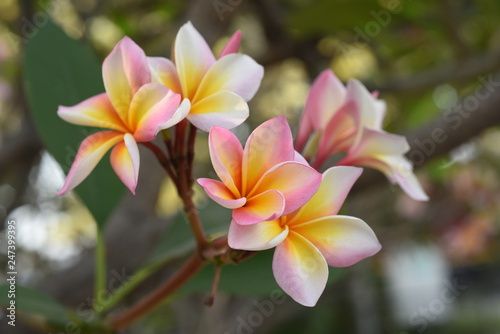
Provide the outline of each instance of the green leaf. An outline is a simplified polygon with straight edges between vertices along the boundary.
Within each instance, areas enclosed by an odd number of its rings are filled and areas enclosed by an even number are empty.
[[[50,322],[62,324],[63,323],[69,321],[74,317],[70,311],[50,297],[38,291],[18,285],[16,285],[15,293],[15,297],[9,298],[9,284],[0,285],[0,304],[4,305],[8,307],[13,299],[15,303],[16,312],[20,311],[32,314],[41,315]]]
[[[104,91],[102,80],[100,63],[95,54],[85,45],[70,38],[57,26],[51,22],[47,22],[27,43],[24,56],[24,75],[26,92],[36,128],[46,148],[60,164],[65,172],[68,171],[76,155],[80,142],[97,129],[72,125],[65,122],[57,116],[58,105],[72,106],[87,98],[100,93]],[[106,162],[101,162],[89,176],[75,190],[93,215],[101,228],[119,201],[125,188],[113,172],[106,157]]]

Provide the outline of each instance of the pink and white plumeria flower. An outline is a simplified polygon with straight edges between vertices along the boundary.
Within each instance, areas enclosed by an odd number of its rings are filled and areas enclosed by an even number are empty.
[[[202,186],[210,198],[226,208],[233,209],[232,217],[235,222],[242,225],[249,225],[275,219],[296,210],[309,200],[317,190],[321,181],[321,174],[303,162],[303,158],[298,156],[294,149],[291,130],[284,116],[279,116],[265,122],[255,129],[246,142],[244,149],[235,135],[228,130],[220,127],[213,127],[209,135],[209,147],[211,160],[215,170],[222,182],[205,178],[198,179],[198,183]]]
[[[255,94],[260,85],[264,71],[262,66],[246,55],[236,53],[239,47],[241,36],[239,31],[234,34],[222,52],[217,60],[204,39],[189,21],[181,27],[177,35],[174,46],[174,61],[159,57],[148,57],[149,64],[155,81],[163,84],[191,101],[191,109],[187,118],[193,125],[202,130],[207,132],[214,126],[220,126],[226,128],[232,128],[244,122],[250,113],[247,103]]]
[[[324,172],[321,184],[315,195],[303,206],[299,210],[274,220],[252,225],[243,226],[231,221],[228,236],[228,243],[231,248],[252,251],[264,250],[276,247],[273,259],[273,272],[276,280],[280,287],[296,301],[304,306],[314,306],[325,289],[328,277],[328,266],[339,267],[349,266],[365,258],[377,253],[381,247],[372,229],[363,221],[354,217],[337,215],[346,197],[352,186],[362,172],[361,168],[345,166],[331,168]]]
[[[315,152],[314,166],[319,167],[325,162],[327,158],[339,152],[347,152],[346,156],[336,165],[352,165],[369,167],[377,169],[384,173],[391,182],[399,184],[408,195],[415,199],[424,201],[428,199],[418,180],[414,174],[412,164],[404,155],[410,149],[405,137],[388,133],[381,129],[386,109],[385,102],[376,98],[376,93],[372,94],[357,80],[350,80],[345,88],[331,70],[326,70],[321,73],[311,87],[299,129],[297,144],[299,150],[305,149],[305,156],[310,159]]]
[[[134,193],[137,183],[140,161],[137,142],[147,142],[153,140],[160,129],[165,129],[174,125],[186,117],[189,110],[189,100],[185,100],[180,104],[181,96],[160,83],[152,83],[151,76],[146,56],[143,50],[128,37],[124,37],[106,58],[103,63],[103,78],[106,92],[90,98],[72,107],[59,106],[58,115],[67,122],[78,125],[98,127],[108,129],[91,134],[82,142],[59,195],[63,194],[73,189],[87,177],[106,153],[112,148],[111,157],[111,166],[124,184]]]

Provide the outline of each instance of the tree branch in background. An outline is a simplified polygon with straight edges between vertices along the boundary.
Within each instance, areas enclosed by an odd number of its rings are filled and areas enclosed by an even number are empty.
[[[500,51],[492,51],[483,54],[477,55],[467,59],[454,63],[439,66],[432,69],[420,71],[416,74],[409,76],[388,81],[379,85],[367,85],[372,90],[377,90],[383,92],[399,92],[423,90],[428,89],[447,82],[454,81],[465,81],[473,79],[478,76],[494,72],[500,68]]]

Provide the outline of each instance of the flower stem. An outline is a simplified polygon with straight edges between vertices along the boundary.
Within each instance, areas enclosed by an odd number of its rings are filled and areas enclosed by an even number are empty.
[[[194,165],[195,147],[195,144],[197,128],[194,125],[190,124],[189,134],[188,138],[187,155],[187,168],[188,186],[191,187],[194,183],[194,173],[193,169]]]
[[[99,300],[99,295],[105,290],[106,286],[106,253],[105,242],[102,229],[99,225],[97,228],[97,241],[95,251],[95,286],[94,291],[96,299],[94,300]]]
[[[196,127],[191,126],[186,146],[186,128],[189,124],[186,119],[177,125],[176,132],[176,141],[174,147],[177,159],[174,162],[179,178],[179,184],[177,188],[179,196],[184,204],[184,211],[188,219],[192,231],[197,243],[197,248],[200,255],[202,256],[203,251],[208,245],[206,235],[204,231],[195,205],[193,199],[193,191],[192,187],[193,183],[193,179],[194,147],[196,135]]]
[[[149,277],[165,264],[165,261],[157,261],[147,266],[142,268],[138,271],[128,280],[124,284],[114,291],[112,295],[101,304],[98,311],[99,314],[104,312],[113,307],[132,291],[141,283],[147,278]]]
[[[206,262],[200,257],[199,253],[195,252],[190,258],[179,270],[177,273],[172,276],[169,280],[138,303],[126,311],[111,319],[108,326],[113,330],[119,330],[125,328],[149,312],[167,297],[176,291],[198,272],[203,267]]]

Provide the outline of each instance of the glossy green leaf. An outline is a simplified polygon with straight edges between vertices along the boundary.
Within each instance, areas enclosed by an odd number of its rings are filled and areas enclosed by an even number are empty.
[[[46,148],[60,164],[65,172],[68,171],[74,159],[80,143],[83,139],[98,129],[76,126],[65,122],[56,115],[58,105],[72,106],[87,98],[104,91],[101,74],[101,65],[95,54],[85,45],[70,38],[55,24],[48,22],[45,26],[41,27],[33,37],[27,42],[24,57],[24,75],[26,92],[36,128]],[[110,167],[109,160],[105,157],[87,179],[75,189],[77,193],[93,215],[101,228],[119,201],[125,189]]]

